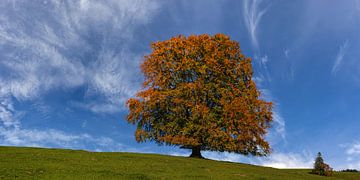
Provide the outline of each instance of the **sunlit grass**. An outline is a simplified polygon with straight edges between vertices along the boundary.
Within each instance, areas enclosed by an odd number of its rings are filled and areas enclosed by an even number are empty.
[[[100,179],[324,179],[360,179],[360,173],[356,173],[336,172],[333,177],[325,177],[309,174],[310,170],[298,169],[294,169],[284,170],[245,164],[216,161],[212,160],[198,159],[151,154],[125,153],[116,153],[90,152],[74,150],[52,149],[9,147],[0,147],[0,179]]]

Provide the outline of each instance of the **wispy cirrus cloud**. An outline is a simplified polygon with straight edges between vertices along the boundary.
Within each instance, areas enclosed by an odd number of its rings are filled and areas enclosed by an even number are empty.
[[[267,138],[269,139],[271,143],[275,144],[281,140],[286,140],[286,124],[284,119],[281,114],[279,104],[278,102],[273,95],[270,90],[266,89],[262,89],[260,90],[261,94],[261,98],[267,101],[269,101],[273,103],[273,126],[269,133]]]
[[[261,68],[261,71],[260,71],[256,73],[263,77],[264,77],[267,82],[271,82],[271,77],[269,71],[268,64],[270,60],[269,59],[268,55],[266,54],[262,56],[261,56],[258,54],[256,54],[254,58],[257,61]]]
[[[24,129],[21,124],[23,114],[14,106],[13,99],[20,102],[29,101],[34,101],[54,90],[69,90],[80,87],[86,89],[83,103],[86,108],[96,113],[109,113],[108,108],[112,106],[110,113],[118,112],[113,107],[117,107],[120,111],[126,99],[134,94],[139,85],[135,83],[139,78],[138,66],[141,60],[141,52],[132,52],[129,47],[133,44],[136,29],[150,22],[160,4],[156,1],[134,0],[136,1],[120,0],[92,1],[93,0],[63,1],[50,0],[33,2],[27,1],[3,1],[0,6],[0,125],[0,141],[2,145],[37,145],[41,146],[46,144],[63,145],[69,144],[73,141],[86,141],[98,144],[103,141],[85,134],[74,135],[58,130],[48,130]],[[73,143],[70,147],[78,147]]]
[[[22,111],[18,111],[14,108],[13,103],[10,98],[2,97],[0,99],[0,145],[13,146],[21,146],[44,147],[56,147],[61,148],[82,149],[86,149],[96,151],[126,151],[128,148],[119,143],[112,139],[107,137],[94,137],[88,134],[84,133],[80,133],[74,134],[59,130],[51,129],[46,129],[42,130],[36,129],[29,129],[21,127],[21,119],[24,114]]]
[[[251,42],[253,46],[257,51],[259,47],[259,45],[257,36],[257,32],[259,24],[263,16],[267,11],[268,6],[264,8],[261,7],[263,0],[244,0],[243,3],[243,13],[245,24],[246,27],[250,35]]]
[[[40,4],[36,7],[30,3],[17,1],[15,7],[7,10],[0,14],[0,42],[3,48],[1,58],[0,69],[8,73],[2,73],[0,77],[0,84],[4,91],[19,99],[31,99],[46,91],[56,88],[70,88],[84,85],[88,85],[90,91],[95,92],[110,99],[130,96],[136,87],[133,82],[137,74],[136,70],[141,58],[128,50],[128,45],[123,42],[131,43],[134,28],[147,23],[157,7],[158,3],[145,1],[94,1],[82,0],[80,1],[50,1],[46,4]],[[23,10],[19,16],[15,14]],[[46,8],[53,10],[48,12]]]
[[[286,48],[284,50],[284,54],[286,58],[289,58],[290,50]]]
[[[349,46],[349,42],[347,39],[346,41],[342,43],[339,47],[339,50],[336,56],[333,67],[332,68],[331,73],[332,75],[336,75],[336,74],[339,70],[343,61],[344,57],[345,56],[347,51],[348,51]]]
[[[284,48],[283,53],[286,60],[286,62],[288,65],[288,71],[287,75],[286,75],[289,80],[294,80],[294,62],[293,58],[289,58],[292,56],[290,56],[291,54],[291,50],[287,48]]]
[[[43,129],[25,128],[21,126],[21,118],[23,115],[23,113],[14,109],[12,101],[6,99],[2,99],[0,103],[0,145],[11,146],[46,147],[61,148],[80,149],[84,149],[94,151],[125,151],[138,152],[143,150],[137,150],[126,146],[108,137],[100,136],[95,137],[87,133],[71,133],[59,130],[53,129]]]
[[[285,140],[286,134],[285,125],[285,121],[280,112],[279,103],[275,102],[275,99],[270,90],[270,89],[266,88],[266,84],[271,82],[271,76],[269,72],[268,65],[270,59],[267,54],[261,55],[260,52],[260,46],[258,40],[257,32],[259,24],[262,18],[267,11],[270,5],[269,4],[265,5],[263,0],[243,0],[243,15],[246,27],[249,34],[252,45],[255,51],[255,55],[254,59],[258,62],[260,69],[257,73],[254,79],[261,90],[262,98],[266,100],[266,101],[270,101],[274,103],[273,118],[274,122],[273,127],[269,134],[268,133],[268,138],[274,143],[279,142],[279,136],[281,140]],[[288,56],[288,50],[284,53]]]
[[[12,125],[13,123],[13,112],[14,110],[13,105],[11,101],[7,99],[2,99],[0,103],[0,119],[2,123],[3,126],[7,127]]]

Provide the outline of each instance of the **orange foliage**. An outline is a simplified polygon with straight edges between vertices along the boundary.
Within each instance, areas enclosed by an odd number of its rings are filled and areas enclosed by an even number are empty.
[[[206,34],[197,36],[193,35],[188,37],[182,36],[175,37],[165,41],[152,43],[152,53],[146,56],[141,68],[145,78],[143,89],[136,94],[136,98],[129,99],[127,103],[130,110],[126,121],[138,125],[135,135],[138,142],[149,140],[162,144],[187,146],[188,147],[200,146],[203,150],[235,152],[243,154],[264,155],[268,154],[270,150],[269,144],[265,141],[264,136],[272,120],[271,102],[265,102],[259,98],[260,94],[252,78],[252,70],[251,59],[242,55],[238,42],[230,40],[228,36],[221,34],[211,36]]]

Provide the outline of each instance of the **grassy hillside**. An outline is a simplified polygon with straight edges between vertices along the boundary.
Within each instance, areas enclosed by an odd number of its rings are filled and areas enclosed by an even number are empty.
[[[71,150],[9,147],[0,147],[0,179],[100,179],[322,179],[326,178],[315,175],[308,174],[309,170],[283,170],[237,163],[223,162],[208,160],[194,159],[183,157],[175,157],[162,155],[129,153],[101,153]],[[325,179],[360,179],[360,173],[336,173],[333,177]]]

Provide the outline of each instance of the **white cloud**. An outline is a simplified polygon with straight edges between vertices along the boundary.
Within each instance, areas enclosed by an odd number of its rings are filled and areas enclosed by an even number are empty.
[[[276,107],[275,110],[273,112],[273,119],[276,124],[275,129],[276,133],[280,135],[283,138],[281,139],[285,139],[286,132],[285,129],[285,122],[282,116],[281,117],[281,113],[277,109]]]
[[[20,112],[16,112],[11,101],[7,99],[5,99],[0,102],[0,145],[15,146],[21,146],[44,147],[56,147],[76,149],[86,149],[96,151],[127,151],[126,147],[119,143],[109,138],[105,137],[94,137],[90,135],[85,133],[81,134],[70,134],[63,131],[56,130],[52,129],[41,130],[35,129],[25,129],[21,127],[19,115]]]
[[[252,79],[256,84],[257,86],[261,86],[261,85],[264,81],[264,77],[262,76],[255,76],[257,77],[253,77]]]
[[[284,54],[286,58],[289,58],[290,50],[286,48],[285,50],[284,48]]]
[[[300,154],[296,153],[273,153],[266,157],[258,157],[246,156],[238,154],[225,152],[211,152],[205,151],[201,154],[206,158],[216,160],[233,162],[246,163],[257,165],[270,167],[283,169],[290,168],[312,168],[314,160],[312,156],[308,153],[304,153]],[[171,155],[184,156],[189,156],[190,153],[185,153],[174,153]]]
[[[0,103],[0,120],[5,127],[8,127],[13,125],[14,124],[13,117],[13,111],[14,111],[12,103],[7,99],[3,99]]]
[[[3,1],[0,6],[0,100],[0,141],[2,145],[18,145],[41,146],[50,145],[66,147],[82,147],[84,141],[99,145],[99,148],[104,148],[102,143],[107,142],[111,146],[118,147],[116,143],[111,140],[102,138],[96,138],[86,134],[70,135],[62,131],[51,130],[24,129],[21,125],[22,112],[15,109],[13,105],[13,99],[20,101],[33,101],[55,89],[62,89],[66,90],[82,86],[87,88],[84,107],[96,113],[114,113],[119,111],[128,97],[132,96],[139,85],[135,83],[139,77],[139,66],[142,56],[132,53],[129,49],[130,44],[134,42],[134,32],[137,28],[150,22],[151,18],[155,15],[159,5],[157,1],[135,0],[118,0],[96,1],[89,0],[69,1],[50,0],[39,4],[28,1]],[[41,105],[45,113],[49,114],[46,105]]]
[[[340,45],[339,50],[338,52],[333,66],[331,72],[333,75],[337,75],[336,74],[339,70],[340,68],[345,55],[349,47],[349,41],[347,40],[342,44]]]
[[[347,146],[346,149],[346,154],[349,155],[360,155],[360,143],[357,142],[352,144]]]
[[[265,88],[265,83],[270,81],[268,77],[267,80],[261,72],[258,76],[253,77],[253,82],[254,80],[257,86],[257,87],[260,91],[260,98],[266,101],[272,102],[273,104],[273,120],[272,127],[267,135],[267,139],[269,140],[271,144],[275,144],[278,142],[287,140],[286,139],[286,125],[285,120],[282,115],[280,109],[280,105],[270,90]],[[266,71],[267,69],[266,63],[268,62],[268,56],[266,55],[262,57],[261,57],[259,63],[264,64],[263,66]]]
[[[271,82],[271,77],[269,72],[268,65],[269,61],[270,61],[268,56],[269,55],[265,54],[262,56],[259,54],[255,54],[254,58],[255,60],[259,65],[261,69],[257,72],[258,76],[266,77],[265,78],[265,79],[267,82]]]
[[[344,168],[351,169],[356,169],[360,170],[360,143],[359,141],[355,141],[351,143],[341,144],[339,146],[344,149],[344,153],[346,157],[346,163],[342,165],[341,169],[346,169]]]
[[[269,60],[267,55],[263,56],[260,58],[260,60],[261,64],[265,67],[267,68],[267,65],[266,65]]]
[[[284,50],[284,55],[287,60],[285,63],[288,64],[289,71],[289,75],[288,73],[287,78],[291,79],[289,80],[294,80],[294,59],[292,58],[290,58],[290,51],[291,53],[290,49],[286,48]]]
[[[117,113],[121,111],[122,110],[122,106],[118,106],[114,104],[98,102],[94,103],[88,103],[74,102],[70,102],[69,105],[71,106],[80,108],[90,110],[95,113],[102,113],[100,114],[106,113],[110,114],[115,113]]]
[[[309,154],[305,154],[287,153],[274,153],[269,156],[259,160],[258,164],[264,166],[272,167],[277,168],[283,169],[290,168],[310,168],[313,166],[314,160]]]
[[[256,51],[259,51],[259,46],[257,34],[257,30],[260,22],[263,16],[267,11],[270,5],[264,6],[263,0],[243,0],[244,15],[245,25],[250,35],[251,40],[252,44]],[[270,101],[274,103],[273,117],[273,127],[269,134],[268,133],[268,138],[274,143],[279,140],[279,135],[283,141],[285,138],[285,121],[280,112],[279,104],[275,102],[275,100],[273,96],[269,90],[262,87],[261,92],[263,100]],[[268,68],[269,57],[266,54],[262,56],[257,52],[255,55],[255,59],[259,62],[260,66],[263,70],[263,73],[259,72],[259,74],[254,80],[256,81],[257,85],[261,86],[266,79],[266,82],[271,82],[271,79]],[[285,49],[285,56],[288,57],[289,51]]]
[[[280,109],[279,104],[272,94],[270,90],[266,89],[262,89],[260,90],[261,94],[261,98],[267,101],[273,102],[273,125],[272,129],[269,133],[268,135],[268,139],[273,143],[275,143],[279,141],[280,139],[278,138],[280,135],[281,140],[285,140],[286,138],[286,125],[285,121],[280,112]]]
[[[122,151],[126,150],[123,145],[109,138],[105,137],[94,137],[88,134],[70,134],[62,131],[51,129],[42,130],[34,129],[24,129],[21,125],[20,118],[21,120],[21,112],[15,110],[13,103],[9,98],[4,97],[0,97],[0,145],[15,146],[22,146],[45,147],[56,147],[76,149],[85,149],[97,151]]]
[[[20,146],[43,147],[56,147],[76,149],[86,149],[96,151],[126,151],[128,148],[108,137],[94,137],[90,135],[85,133],[79,134],[75,134],[67,133],[63,131],[51,129],[40,130],[36,129],[24,129],[21,125],[19,114],[22,112],[17,112],[14,108],[12,102],[6,99],[1,101],[0,106],[0,145],[13,146]]]
[[[96,151],[124,151],[127,147],[123,146],[122,144],[117,142],[112,139],[105,137],[94,137],[88,134],[72,134],[66,133],[62,131],[52,129],[48,130],[24,129],[17,128],[10,130],[5,129],[0,127],[0,145],[15,146],[45,147],[56,147],[76,149],[86,149]]]
[[[128,45],[124,42],[131,43],[134,29],[139,26],[148,23],[158,7],[158,3],[143,0],[131,1],[122,0],[94,1],[87,0],[62,2],[53,0],[47,4],[48,8],[53,10],[48,11],[40,6],[34,9],[30,2],[14,2],[17,7],[0,13],[0,44],[10,50],[2,52],[0,68],[8,73],[0,73],[0,85],[2,94],[9,94],[20,100],[30,100],[54,88],[71,88],[84,85],[88,85],[90,91],[104,96],[108,103],[114,104],[119,104],[134,93],[139,85],[133,83],[139,73],[138,66],[142,56],[131,53],[128,49]],[[46,14],[43,16],[31,16],[38,11]],[[97,36],[96,43],[89,39]],[[15,16],[14,13],[21,13],[22,16]],[[112,99],[117,99],[116,103]]]
[[[247,157],[239,154],[224,152],[205,151],[202,151],[201,153],[203,157],[213,160],[225,161],[232,162],[240,162],[244,163],[244,161],[247,162],[250,158]],[[174,152],[168,154],[174,156],[179,156],[188,157],[191,153],[189,149],[188,152],[184,151],[178,152]]]
[[[123,50],[120,54],[114,54],[114,52],[100,52],[98,59],[94,63],[90,71],[93,76],[91,80],[91,86],[92,90],[105,96],[108,100],[114,104],[119,104],[119,102],[125,102],[127,98],[131,96],[135,93],[139,86],[140,85],[135,82],[139,82],[140,75],[138,70],[140,61],[120,61],[123,59],[140,59],[140,57],[137,57]]]
[[[244,0],[243,3],[244,11],[244,15],[245,25],[250,35],[251,41],[253,46],[257,51],[259,47],[259,45],[257,37],[257,29],[262,17],[266,12],[268,7],[264,8],[261,8],[260,6],[262,2],[262,0]]]
[[[14,108],[13,103],[10,98],[2,98],[0,95],[0,128],[3,127],[6,129],[10,129],[17,128],[20,126],[20,118],[22,117],[23,113],[20,111],[16,111]]]

